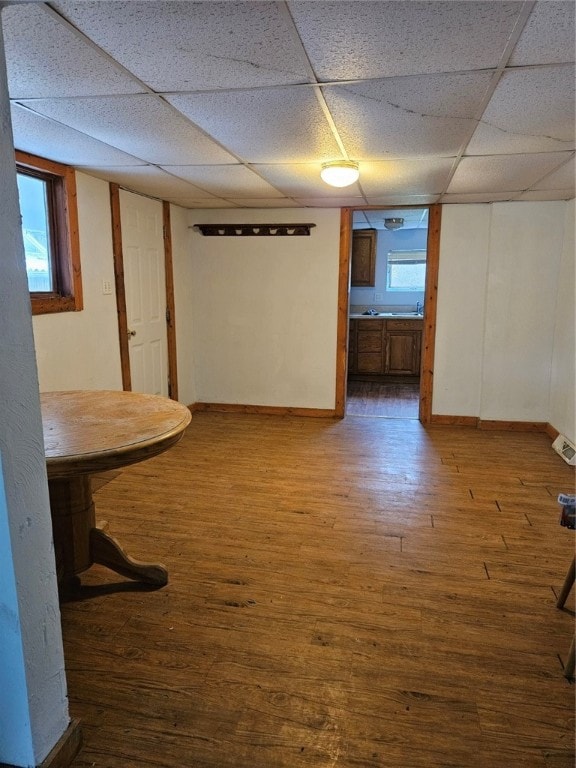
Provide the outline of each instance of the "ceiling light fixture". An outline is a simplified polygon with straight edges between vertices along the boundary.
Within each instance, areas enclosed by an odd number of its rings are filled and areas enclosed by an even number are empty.
[[[396,217],[392,218],[384,218],[384,227],[389,230],[395,230],[403,227],[404,223],[404,218]]]
[[[328,162],[322,164],[322,169],[320,174],[323,181],[332,186],[337,187],[344,187],[353,184],[359,177],[359,168],[358,163],[351,161],[341,160]]]

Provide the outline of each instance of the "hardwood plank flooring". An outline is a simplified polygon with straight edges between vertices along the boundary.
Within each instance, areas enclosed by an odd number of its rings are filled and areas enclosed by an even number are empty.
[[[170,571],[169,585],[157,591],[129,582],[97,565],[83,575],[79,599],[61,605],[71,716],[80,718],[85,744],[71,768],[572,768],[574,764],[574,686],[562,676],[574,625],[574,593],[561,612],[554,605],[573,555],[574,533],[559,526],[558,493],[574,488],[574,473],[553,451],[546,435],[423,426],[417,421],[348,416],[344,421],[237,414],[197,413],[182,442],[166,453],[95,482],[97,512],[134,558],[163,561]]]
[[[396,377],[380,382],[349,379],[347,385],[346,414],[350,415],[395,418],[408,418],[417,419],[419,411],[420,382],[409,378]]]

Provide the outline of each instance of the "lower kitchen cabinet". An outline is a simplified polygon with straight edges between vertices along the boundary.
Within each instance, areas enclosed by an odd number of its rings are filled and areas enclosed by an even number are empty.
[[[385,372],[392,375],[420,375],[420,369],[422,321],[404,320],[392,320],[387,322],[386,347],[386,361]]]
[[[420,359],[422,324],[421,320],[400,319],[396,320],[372,319],[366,320],[350,318],[348,354],[348,375],[374,376],[391,375],[415,376],[420,374]]]

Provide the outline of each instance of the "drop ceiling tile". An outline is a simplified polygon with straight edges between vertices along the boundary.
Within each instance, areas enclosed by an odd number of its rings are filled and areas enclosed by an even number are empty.
[[[444,191],[449,179],[454,160],[450,158],[422,158],[415,160],[393,160],[361,164],[361,170],[360,183],[365,196],[370,200],[374,199],[393,198],[397,200],[399,195],[406,196],[436,195]]]
[[[510,66],[523,66],[533,64],[540,64],[557,63],[574,61],[575,55],[575,6],[573,0],[558,2],[551,0],[537,2],[519,39],[508,64]]]
[[[539,190],[533,189],[522,193],[515,199],[521,201],[538,201],[571,200],[575,198],[575,192],[573,187],[569,189],[549,190]]]
[[[363,197],[357,197],[352,195],[349,197],[342,195],[342,190],[340,190],[340,197],[330,198],[320,196],[318,197],[300,197],[296,198],[297,205],[301,207],[306,207],[325,208],[330,209],[334,208],[364,206],[367,203]]]
[[[104,98],[42,99],[23,103],[38,112],[141,159],[149,163],[164,164],[215,164],[236,162],[233,157],[155,95],[135,95]]]
[[[242,207],[253,208],[282,208],[301,207],[299,203],[289,198],[228,198],[230,202]]]
[[[556,168],[570,157],[570,153],[542,153],[538,154],[480,156],[462,158],[455,172],[447,191],[450,194],[471,193],[521,192],[531,187],[547,174]]]
[[[142,86],[81,38],[42,4],[27,3],[9,6],[2,9],[2,25],[5,44],[9,91],[11,98],[40,98],[48,96],[83,96],[100,94],[133,93],[142,92]]]
[[[116,167],[108,168],[93,168],[86,166],[80,168],[89,174],[117,184],[130,190],[167,200],[176,198],[189,199],[207,199],[214,198],[210,194],[180,179],[175,177],[156,167],[150,166],[144,166],[120,168]]]
[[[430,205],[436,203],[439,198],[439,194],[431,195],[400,195],[382,196],[377,196],[373,197],[367,195],[367,203],[370,205],[390,206],[405,205]]]
[[[328,160],[342,156],[312,89],[308,87],[288,87],[277,89],[179,95],[170,95],[166,98],[175,107],[223,145],[247,162],[254,163],[276,162],[280,163]]]
[[[396,76],[423,73],[449,72],[496,67],[516,22],[522,5],[518,2],[416,2],[385,2],[377,0],[372,2],[292,2],[288,5],[317,76],[322,81]]]
[[[58,9],[116,59],[156,91],[183,91],[246,87],[307,82],[308,65],[279,2],[79,2],[55,2]]]
[[[576,175],[575,158],[573,157],[565,163],[535,184],[532,189],[537,190],[574,190]]]
[[[86,164],[88,157],[92,166],[118,166],[143,165],[143,161],[66,126],[44,117],[16,104],[11,104],[11,111],[14,145],[18,149],[68,165],[76,166]]]
[[[220,198],[213,198],[209,199],[205,198],[200,199],[174,196],[169,201],[181,207],[189,209],[234,209],[238,207],[236,204],[229,200],[224,200]]]
[[[237,197],[241,196],[252,197],[276,197],[281,198],[282,194],[249,169],[241,165],[200,166],[163,166],[165,170],[215,195],[226,197]]]
[[[533,153],[574,149],[575,74],[573,65],[554,65],[547,67],[531,67],[505,71],[465,151],[468,155]]]
[[[503,202],[516,199],[517,192],[493,193],[472,193],[446,194],[441,197],[440,204],[467,203],[480,203]]]
[[[472,119],[476,112],[492,76],[489,72],[470,73],[394,78],[353,85],[323,87],[325,98],[347,151],[356,160],[417,157],[431,154],[441,156],[455,155],[471,133]]]
[[[344,195],[361,198],[362,194],[357,183],[347,187],[344,194],[342,188],[331,187],[320,179],[321,162],[305,164],[259,164],[255,166],[259,174],[275,188],[287,197],[297,197],[335,199]]]

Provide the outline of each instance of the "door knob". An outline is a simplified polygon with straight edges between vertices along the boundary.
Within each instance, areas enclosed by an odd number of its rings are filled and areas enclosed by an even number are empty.
[[[136,335],[136,331],[134,330],[128,330],[127,333],[128,337],[134,337]]]

